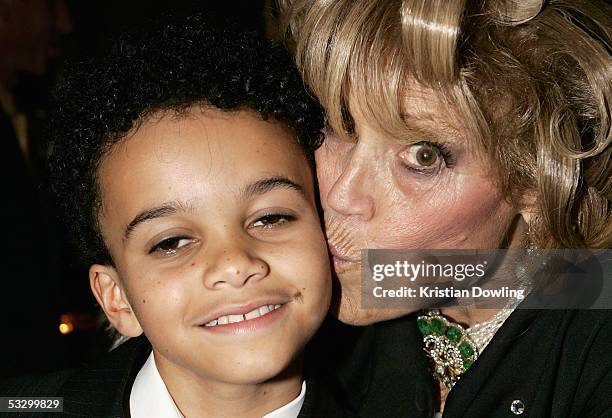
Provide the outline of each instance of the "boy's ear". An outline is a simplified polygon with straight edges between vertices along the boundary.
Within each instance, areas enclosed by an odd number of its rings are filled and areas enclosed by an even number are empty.
[[[119,277],[115,268],[111,266],[95,264],[89,268],[89,274],[90,286],[95,297],[110,322],[122,335],[130,337],[136,337],[142,334],[143,331],[131,307],[124,291],[120,285]]]

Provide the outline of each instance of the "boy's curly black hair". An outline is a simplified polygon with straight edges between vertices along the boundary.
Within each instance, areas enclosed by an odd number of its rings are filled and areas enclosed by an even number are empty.
[[[283,123],[292,130],[309,157],[320,143],[323,113],[318,104],[305,89],[302,79],[283,47],[255,36],[214,27],[200,14],[150,26],[145,30],[133,31],[118,37],[106,54],[68,67],[54,94],[54,113],[50,128],[51,153],[50,158],[51,181],[72,236],[86,263],[114,264],[101,236],[98,221],[98,213],[101,205],[96,170],[106,152],[154,112],[167,110],[180,112],[197,105],[211,105],[224,110],[252,109],[265,120],[272,119]]]

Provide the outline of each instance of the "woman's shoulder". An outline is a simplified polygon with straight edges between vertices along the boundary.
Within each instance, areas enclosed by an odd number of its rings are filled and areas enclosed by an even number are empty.
[[[594,355],[600,354],[598,350],[607,346],[608,353],[612,344],[612,310],[593,309],[591,310],[573,310],[551,311],[542,311],[540,321],[554,327],[556,331],[557,338],[565,351],[568,351],[577,360],[581,358],[584,360]],[[607,356],[611,363],[612,361],[612,356]]]
[[[576,310],[563,312],[558,331],[559,337],[558,341],[562,354],[558,361],[557,392],[557,398],[573,399],[570,404],[573,410],[571,416],[602,416],[606,414],[612,414],[612,399],[610,395],[612,391],[612,356],[610,355],[612,346],[612,310]]]

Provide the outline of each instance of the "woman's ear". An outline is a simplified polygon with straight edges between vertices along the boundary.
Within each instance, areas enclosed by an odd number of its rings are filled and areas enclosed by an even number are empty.
[[[519,212],[522,218],[528,226],[530,225],[533,218],[537,212],[537,194],[534,192],[527,192],[522,195],[519,206]]]
[[[534,212],[522,211],[520,214],[522,218],[528,226],[530,223],[534,215]]]
[[[89,268],[89,274],[90,286],[95,297],[110,322],[123,336],[134,337],[141,335],[143,331],[131,307],[124,290],[120,285],[119,277],[115,268],[111,266],[95,264]]]
[[[537,220],[539,212],[536,195],[535,193],[528,193],[523,199],[519,214],[525,225],[525,242],[522,244],[528,248],[534,248],[537,244],[539,239],[538,229],[535,223]]]

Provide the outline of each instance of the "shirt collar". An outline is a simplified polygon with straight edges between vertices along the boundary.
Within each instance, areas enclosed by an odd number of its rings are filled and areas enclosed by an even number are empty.
[[[130,414],[132,418],[148,418],[152,416],[158,416],[170,418],[184,418],[175,403],[167,389],[159,373],[155,363],[153,352],[151,352],[147,360],[139,371],[133,384],[129,402],[130,408]],[[303,381],[300,394],[293,400],[287,404],[265,415],[261,418],[297,418],[304,402],[306,390],[306,385]]]

